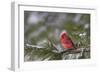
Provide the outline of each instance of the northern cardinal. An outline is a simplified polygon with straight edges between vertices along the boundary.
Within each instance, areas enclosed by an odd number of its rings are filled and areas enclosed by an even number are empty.
[[[69,36],[68,35],[66,31],[62,31],[60,37],[61,44],[63,48],[68,50],[71,49],[75,49],[74,43],[73,42]]]

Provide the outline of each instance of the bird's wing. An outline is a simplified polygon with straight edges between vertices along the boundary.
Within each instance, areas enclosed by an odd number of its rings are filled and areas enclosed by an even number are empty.
[[[67,43],[71,44],[75,47],[74,43],[73,42],[70,37],[67,37],[64,39],[68,40],[64,42]]]

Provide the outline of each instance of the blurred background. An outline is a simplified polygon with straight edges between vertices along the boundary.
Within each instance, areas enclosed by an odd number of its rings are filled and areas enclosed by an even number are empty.
[[[53,12],[47,12],[31,11],[24,11],[24,61],[36,61],[53,60],[60,60],[77,59],[86,59],[90,58],[90,14],[73,13],[69,13]],[[58,53],[64,50],[63,49],[60,42],[60,35],[63,30],[66,30],[69,36],[72,40],[76,47],[81,49],[81,52],[77,53],[70,54],[62,53],[64,54]],[[52,45],[53,43],[55,44],[58,50],[59,51],[56,51],[54,46]],[[84,50],[88,50],[89,51],[84,51]]]

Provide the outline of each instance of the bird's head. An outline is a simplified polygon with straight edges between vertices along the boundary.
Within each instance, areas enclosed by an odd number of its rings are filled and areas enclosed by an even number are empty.
[[[68,33],[64,30],[63,30],[60,35],[60,37],[64,38],[67,34]]]

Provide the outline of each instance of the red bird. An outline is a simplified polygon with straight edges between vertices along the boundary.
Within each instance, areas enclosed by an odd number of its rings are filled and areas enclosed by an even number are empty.
[[[60,36],[61,44],[63,48],[68,50],[69,49],[75,49],[74,43],[73,43],[71,39],[68,35],[66,31],[62,31],[61,35]]]

